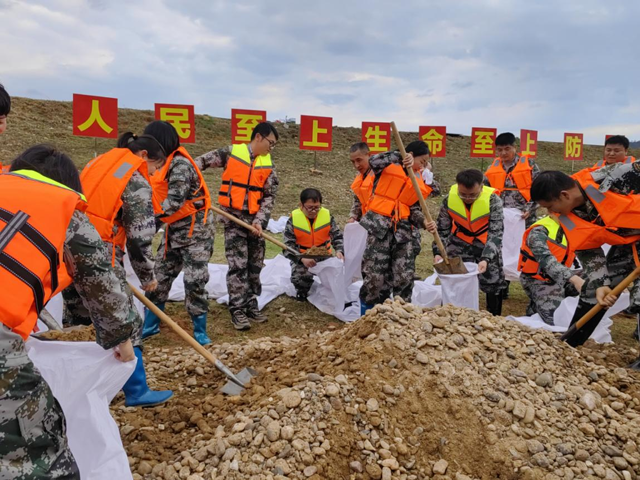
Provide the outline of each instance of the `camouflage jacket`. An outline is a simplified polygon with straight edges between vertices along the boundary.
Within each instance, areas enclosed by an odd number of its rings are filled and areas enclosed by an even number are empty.
[[[343,234],[333,216],[331,216],[330,229],[330,239],[332,247],[335,253],[339,252],[344,254],[344,245]],[[294,230],[292,217],[290,217],[287,222],[283,236],[285,245],[286,245],[294,250],[299,251]],[[284,256],[290,260],[295,262],[299,262],[300,258],[287,251],[283,251]]]
[[[369,211],[361,218],[360,223],[370,234],[382,239],[390,230],[394,231],[394,236],[397,243],[405,243],[412,240],[412,227],[423,228],[425,219],[418,202],[410,207],[410,214],[408,219],[395,222],[392,218],[370,211]],[[381,174],[386,167],[394,163],[401,164],[402,159],[398,151],[394,152],[388,152],[375,155],[370,158],[369,164],[375,176],[374,185],[374,191]]]
[[[132,266],[142,285],[147,285],[155,279],[152,243],[155,232],[155,221],[152,200],[152,192],[150,184],[139,172],[135,172],[129,181],[121,197],[123,204],[115,219],[123,225],[126,236],[126,247]],[[124,252],[117,252],[120,259]]]
[[[200,179],[194,167],[188,159],[180,155],[176,155],[173,159],[167,175],[168,189],[167,197],[162,205],[166,217],[176,212],[184,205],[185,201],[201,196],[200,188]],[[189,216],[164,227],[168,229],[167,235],[170,248],[180,248],[194,243],[194,239],[213,236],[214,231],[211,219],[212,215],[202,210],[195,213],[195,221]],[[204,206],[204,202],[196,202],[197,207]],[[205,213],[208,217],[205,223]],[[193,224],[193,232],[190,231]]]
[[[501,197],[503,204],[503,208],[514,208],[524,212],[529,212],[534,213],[537,208],[537,204],[534,202],[527,202],[526,200],[518,190],[508,190],[501,193],[500,198]],[[540,169],[533,159],[529,158],[529,164],[532,168],[532,182],[539,175]],[[509,188],[518,188],[512,178],[508,177],[507,176],[504,187]],[[513,164],[506,169],[507,174],[514,169],[520,158],[520,156],[516,155]],[[487,186],[491,186],[486,176],[484,178],[484,184]]]
[[[275,203],[275,199],[279,185],[279,181],[274,167],[266,181],[263,188],[263,196],[260,202],[260,206],[259,211],[255,214],[250,214],[246,211],[240,211],[232,208],[222,207],[220,208],[248,223],[260,222],[263,228],[266,228]],[[211,167],[216,168],[226,168],[228,158],[231,152],[232,146],[228,146],[203,154],[194,160],[201,170],[204,170]],[[219,219],[225,226],[231,221],[219,215]],[[250,159],[254,159],[253,154]]]
[[[476,237],[473,241],[473,245],[478,248],[482,249],[481,260],[485,260],[490,263],[498,260],[501,255],[503,231],[504,231],[503,210],[503,205],[502,201],[498,195],[492,194],[490,198],[490,207],[488,235],[486,244],[483,245],[481,241]],[[443,203],[437,219],[437,229],[442,241],[446,248],[449,242],[454,242],[458,243],[462,246],[469,245],[462,241],[458,241],[458,237],[452,235],[452,227],[453,221],[449,213],[448,204],[448,200],[449,194],[443,198]],[[437,246],[434,241],[433,246],[434,255],[441,255]]]
[[[79,212],[75,212],[67,230],[64,255],[65,261],[73,276],[73,282],[86,307],[89,311],[96,333],[96,342],[105,349],[111,348],[123,342],[131,337],[137,325],[137,314],[131,316],[129,306],[128,293],[124,290],[111,265],[111,254],[102,239],[89,220],[87,216]]]
[[[536,226],[530,231],[526,241],[527,246],[531,249],[532,254],[543,272],[547,276],[557,285],[564,286],[573,275],[570,269],[558,261],[548,248],[548,230],[543,226]]]

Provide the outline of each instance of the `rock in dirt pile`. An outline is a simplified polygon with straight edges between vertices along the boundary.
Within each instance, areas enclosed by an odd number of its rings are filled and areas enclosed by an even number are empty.
[[[358,321],[337,332],[311,334],[302,338],[261,339],[238,345],[222,344],[214,351],[236,370],[249,365],[261,372],[242,396],[228,398],[217,393],[224,379],[198,355],[179,348],[149,353],[148,370],[157,387],[174,387],[177,396],[166,406],[143,410],[114,406],[114,415],[119,422],[135,478],[182,479],[456,479],[640,479],[640,377],[635,373],[611,364],[607,347],[595,346],[575,350],[560,342],[552,333],[528,328],[491,314],[449,306],[427,310],[398,300],[376,306]],[[615,353],[617,363],[630,359],[638,352],[630,351],[626,359]]]

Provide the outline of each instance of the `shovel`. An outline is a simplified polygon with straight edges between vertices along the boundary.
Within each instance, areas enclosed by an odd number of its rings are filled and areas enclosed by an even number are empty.
[[[275,238],[263,232],[262,237],[299,258],[306,258],[318,261],[324,260],[331,257],[333,255],[315,255],[303,254],[287,246],[282,242]],[[223,216],[254,233],[258,233],[255,227],[241,220],[233,215],[214,206],[210,206],[211,210],[218,214]]]
[[[129,284],[134,296],[140,301],[152,312],[180,336],[184,340],[228,378],[229,380],[225,386],[220,390],[227,395],[238,395],[243,392],[245,388],[250,382],[252,377],[258,376],[258,372],[251,368],[245,368],[236,375],[217,358],[200,344],[174,321],[149,300],[138,290],[130,284]]]
[[[461,258],[459,257],[448,257],[444,246],[438,233],[436,231],[433,235],[444,262],[434,264],[434,269],[440,274],[466,274],[468,272]],[[412,168],[405,169],[411,181],[418,198],[423,213],[429,222],[433,221],[419,186]],[[398,130],[396,127],[395,122],[391,122],[391,128],[403,159],[406,155],[406,151]]]

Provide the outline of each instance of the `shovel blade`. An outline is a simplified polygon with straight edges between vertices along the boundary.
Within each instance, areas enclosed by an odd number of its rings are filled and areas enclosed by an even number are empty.
[[[464,274],[468,273],[463,261],[462,261],[461,257],[448,257],[449,263],[444,262],[444,261],[433,265],[437,273],[445,275],[458,274]]]
[[[235,377],[243,386],[248,386],[252,378],[258,376],[258,372],[250,367],[247,367],[240,371]],[[241,393],[246,389],[242,386],[239,385],[235,382],[230,380],[222,387],[221,392],[227,395],[233,396],[242,394]]]

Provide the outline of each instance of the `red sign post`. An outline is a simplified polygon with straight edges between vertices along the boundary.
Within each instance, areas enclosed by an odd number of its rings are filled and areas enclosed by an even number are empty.
[[[390,123],[382,122],[362,122],[362,141],[368,144],[371,154],[374,154],[389,151],[391,147],[391,128]]]
[[[172,124],[176,130],[180,138],[181,143],[195,143],[195,122],[194,105],[161,104],[155,103],[155,116],[156,120],[162,120]]]
[[[426,143],[429,148],[431,157],[438,158],[446,157],[446,126],[419,126],[419,138]]]
[[[303,150],[326,151],[332,151],[332,117],[325,117],[301,115],[300,122],[299,149]]]
[[[531,130],[521,129],[520,136],[520,143],[521,155],[526,156],[533,158],[537,157],[538,143],[538,132],[535,130]]]
[[[232,144],[250,143],[252,132],[256,125],[262,122],[266,121],[266,111],[236,109],[232,109],[231,119],[232,127]]]
[[[118,103],[117,98],[103,97],[78,94],[73,94],[73,135],[78,136],[82,136],[106,138],[118,138]]]
[[[489,128],[473,127],[471,137],[471,150],[470,157],[475,158],[495,157],[495,141],[497,134],[497,128]]]

